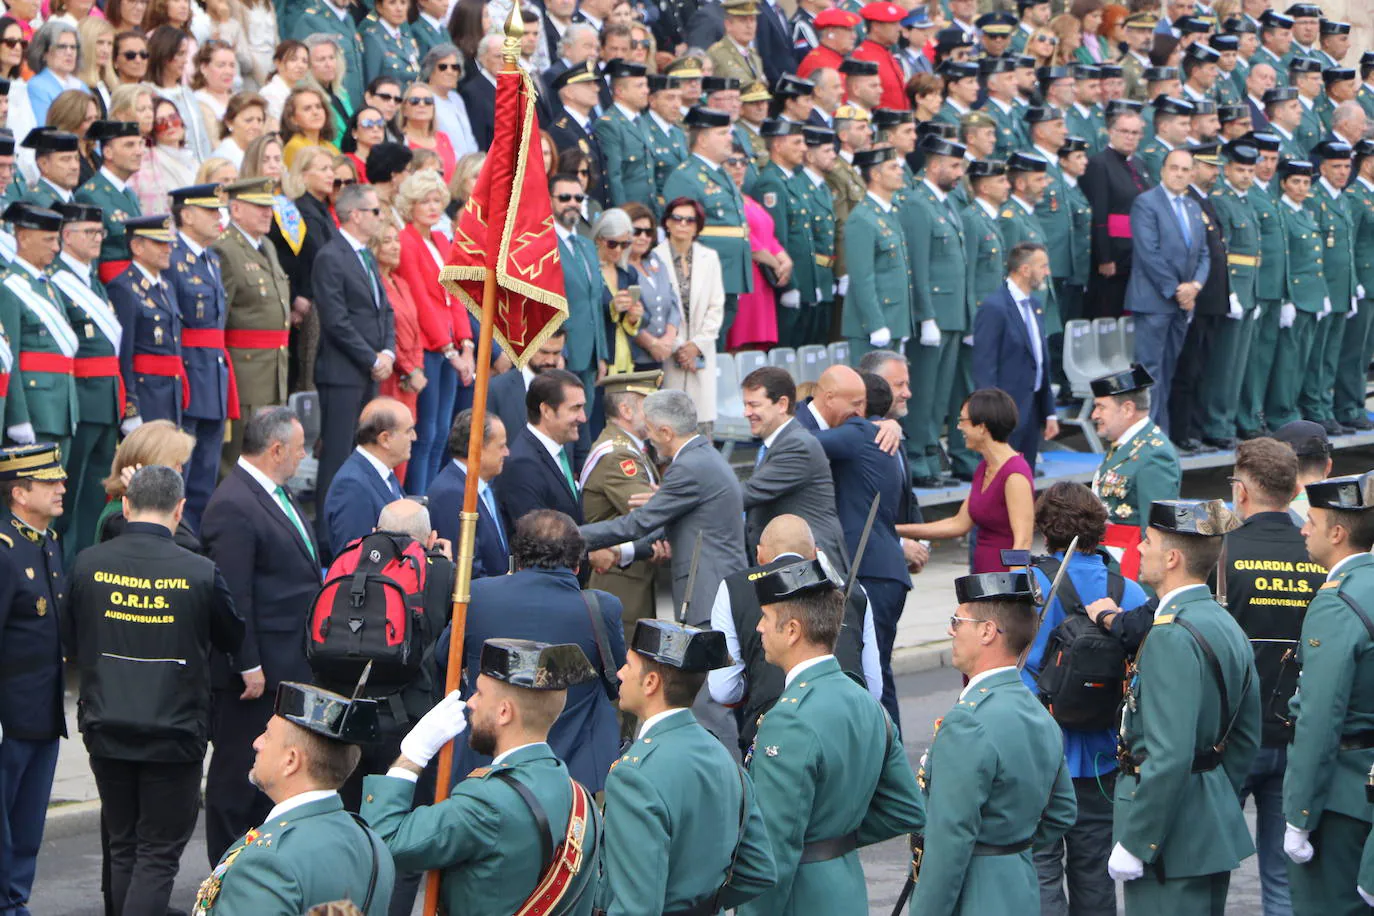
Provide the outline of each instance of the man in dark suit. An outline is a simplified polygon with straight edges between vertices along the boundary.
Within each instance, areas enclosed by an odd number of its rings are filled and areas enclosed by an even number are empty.
[[[327,551],[326,561],[336,557],[348,543],[372,532],[381,511],[386,505],[404,496],[395,468],[408,461],[416,436],[414,419],[408,407],[400,402],[389,398],[379,398],[367,403],[359,417],[355,449],[344,462],[331,482],[325,499],[320,534]]]
[[[333,477],[351,450],[356,422],[364,404],[375,395],[377,383],[391,376],[395,357],[394,315],[381,284],[379,267],[367,245],[382,223],[377,191],[363,184],[344,187],[334,205],[341,231],[318,251],[312,272],[316,306],[320,314],[321,336],[315,374],[320,400],[322,444],[316,490],[318,512],[323,517],[325,500]]]
[[[529,382],[536,376],[550,368],[564,368],[563,349],[566,343],[566,329],[560,325],[534,352],[524,367],[519,369],[513,368],[492,378],[488,385],[487,411],[501,420],[509,437],[523,428],[526,422],[525,398]]]
[[[485,578],[474,582],[465,629],[463,669],[471,677],[479,668],[479,655],[484,641],[495,638],[531,639],[577,644],[601,677],[569,689],[565,707],[549,732],[548,743],[568,768],[570,775],[593,792],[599,792],[619,751],[619,726],[607,689],[626,657],[619,599],[607,592],[581,592],[577,575],[586,548],[573,520],[559,511],[541,510],[522,517],[514,532],[516,574]],[[463,741],[454,772],[466,773],[489,762]],[[438,658],[447,660],[450,631],[446,629],[435,650]],[[464,690],[470,695],[474,682],[470,678]]]
[[[754,470],[742,487],[746,514],[746,548],[749,556],[755,556],[762,532],[775,517],[789,513],[805,519],[818,546],[838,572],[846,573],[849,565],[843,532],[837,519],[834,488],[829,463],[819,443],[795,418],[796,386],[789,372],[778,367],[765,367],[752,371],[741,383],[745,419],[750,422],[751,433],[762,440]]]
[[[1108,118],[1108,148],[1090,158],[1081,182],[1081,188],[1092,209],[1091,273],[1085,303],[1085,317],[1119,317],[1124,313],[1126,288],[1131,268],[1132,242],[1131,207],[1136,197],[1147,189],[1143,166],[1134,155],[1143,134],[1144,121],[1131,107],[1120,107]]]
[[[509,568],[509,536],[493,491],[492,483],[502,471],[506,458],[510,453],[507,447],[507,427],[498,416],[488,411],[485,415],[481,464],[478,471],[478,519],[472,577],[505,575]],[[460,542],[460,518],[467,479],[467,462],[473,411],[469,408],[460,412],[454,421],[449,440],[449,452],[453,456],[431,483],[427,494],[430,512],[439,536],[456,545]]]
[[[478,45],[476,73],[461,84],[458,91],[466,107],[471,128],[479,149],[489,149],[493,138],[495,118],[495,78],[502,68],[502,46],[504,39],[500,34],[492,33],[483,37]]]
[[[793,72],[797,63],[791,25],[786,12],[775,0],[759,0],[757,25],[754,45],[762,59],[769,86],[775,86],[783,74]]]
[[[264,821],[272,806],[270,800],[247,781],[254,759],[253,743],[271,718],[276,688],[281,681],[311,681],[311,671],[305,659],[303,635],[308,609],[321,584],[319,549],[300,503],[283,488],[305,456],[304,430],[290,408],[273,406],[246,420],[241,457],[210,498],[202,520],[201,535],[207,552],[229,584],[235,605],[247,628],[237,655],[216,654],[211,660],[212,689],[210,739],[214,748],[207,776],[206,801],[206,851],[212,868],[234,840]]]
[[[1031,291],[1040,288],[1051,271],[1045,246],[1034,242],[1022,242],[1014,246],[1009,254],[1007,282],[981,303],[975,312],[973,359],[975,389],[999,388],[1012,397],[1018,409],[1018,424],[1008,441],[1034,469],[1042,435],[1050,440],[1059,432],[1054,410],[1054,396],[1050,382],[1049,350],[1043,326],[1038,315],[1043,306]]]
[[[577,440],[581,426],[586,422],[586,395],[580,379],[565,370],[550,369],[535,377],[530,384],[526,397],[526,424],[509,437],[510,454],[496,483],[497,496],[507,531],[513,530],[520,518],[534,509],[555,509],[568,515],[580,524],[582,516],[576,477],[568,447]]]

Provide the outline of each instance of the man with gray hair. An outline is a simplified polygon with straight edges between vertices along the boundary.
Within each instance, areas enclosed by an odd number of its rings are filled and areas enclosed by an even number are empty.
[[[480,40],[477,50],[477,73],[463,83],[460,93],[465,104],[473,134],[479,149],[489,149],[493,138],[495,118],[495,96],[496,76],[503,67],[502,51],[504,39],[501,33],[489,33]]]
[[[421,78],[434,93],[436,102],[436,121],[439,131],[447,135],[452,145],[455,157],[459,158],[479,150],[473,133],[466,106],[457,88],[462,75],[462,67],[459,49],[446,41],[433,45],[424,55],[421,62]],[[423,0],[429,4],[437,0]],[[420,24],[417,20],[412,29]],[[422,21],[426,14],[421,12]]]
[[[645,423],[658,455],[671,461],[657,490],[630,498],[631,512],[618,518],[582,526],[581,531],[590,551],[636,540],[662,528],[670,544],[674,603],[678,616],[693,626],[708,627],[713,600],[723,577],[746,567],[743,497],[741,487],[728,462],[697,431],[697,410],[690,396],[680,390],[660,390],[645,397],[644,405]],[[735,746],[736,730],[732,719],[704,693],[695,708],[704,725],[730,748]],[[694,583],[691,594],[686,593],[689,579]]]
[[[178,546],[172,538],[186,505],[182,474],[165,466],[151,465],[136,470],[122,500],[127,524],[120,535],[81,552],[74,566],[62,619],[67,653],[80,670],[80,725],[101,800],[102,823],[109,840],[109,895],[116,913],[165,913],[182,853],[193,833],[198,815],[201,777],[211,719],[211,652],[238,653],[246,628],[216,563]]]
[[[1369,124],[1369,117],[1358,101],[1344,101],[1335,107],[1330,116],[1331,133],[1337,138],[1354,147],[1364,138]]]

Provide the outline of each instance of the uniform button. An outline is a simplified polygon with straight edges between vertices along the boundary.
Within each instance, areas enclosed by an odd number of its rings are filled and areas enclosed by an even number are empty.
[[[367,803],[368,802],[372,802],[374,800],[374,796],[370,793],[366,798]]]

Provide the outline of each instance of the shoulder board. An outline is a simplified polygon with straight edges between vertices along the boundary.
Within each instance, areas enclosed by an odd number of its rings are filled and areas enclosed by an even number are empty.
[[[8,547],[13,548],[14,544],[13,540],[7,535],[3,533],[0,533],[0,543],[2,543]]]
[[[494,771],[489,767],[481,767],[473,770],[469,773],[467,778],[474,779],[480,779],[484,778]]]
[[[1167,625],[1173,623],[1175,616],[1174,614],[1169,614],[1165,615],[1160,615],[1154,619],[1152,626],[1158,626]]]
[[[1015,217],[1015,211],[1011,209],[1005,209],[1000,214],[1002,218],[1010,219]]]
[[[1319,590],[1333,589],[1339,589],[1342,580],[1333,580],[1320,585]]]

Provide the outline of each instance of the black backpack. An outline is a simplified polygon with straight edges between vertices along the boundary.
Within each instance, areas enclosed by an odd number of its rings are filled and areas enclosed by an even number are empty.
[[[1060,727],[1081,731],[1099,731],[1117,728],[1118,712],[1125,691],[1127,656],[1122,644],[1091,620],[1070,579],[1065,576],[1057,594],[1066,615],[1048,636],[1037,681],[1040,698]],[[1119,605],[1124,595],[1125,580],[1118,571],[1108,568],[1108,596]],[[1052,582],[1061,564],[1051,556],[1036,559],[1035,564]]]

